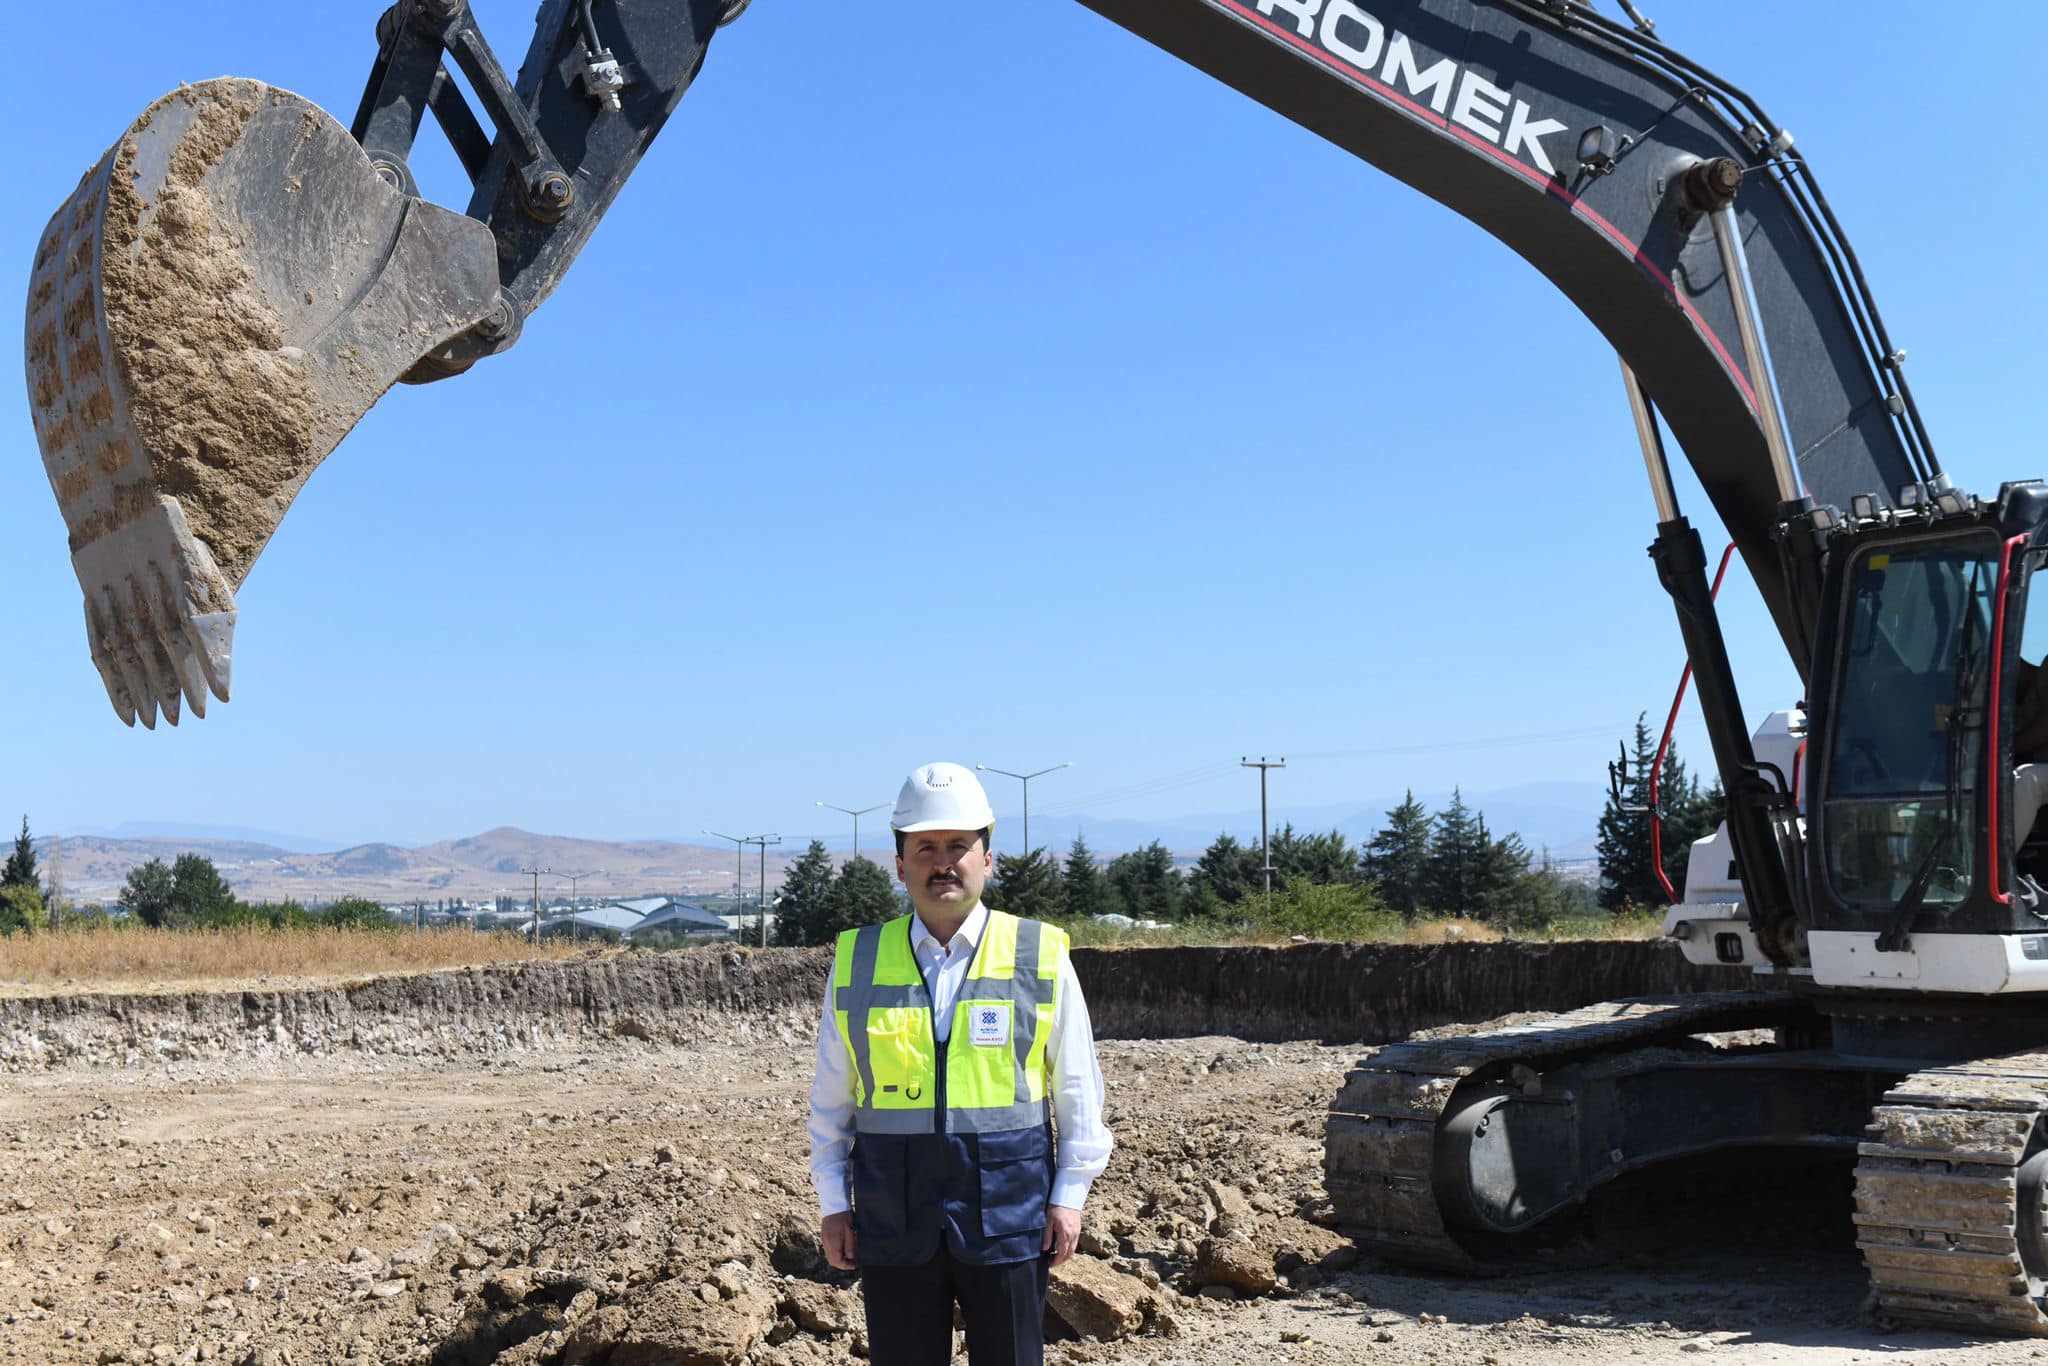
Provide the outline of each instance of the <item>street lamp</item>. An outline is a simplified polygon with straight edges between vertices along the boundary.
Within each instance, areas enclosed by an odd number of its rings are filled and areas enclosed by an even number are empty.
[[[815,806],[836,810],[853,817],[853,833],[854,837],[853,856],[856,859],[860,858],[859,836],[859,819],[861,815],[883,808],[887,803],[873,805],[856,810],[817,800]]]
[[[1024,854],[1028,856],[1032,848],[1029,838],[1028,784],[1031,779],[1071,766],[1070,761],[1059,764],[1027,774],[1016,773],[982,764],[975,765],[977,770],[991,772],[1018,779],[1023,786],[1023,822]]]

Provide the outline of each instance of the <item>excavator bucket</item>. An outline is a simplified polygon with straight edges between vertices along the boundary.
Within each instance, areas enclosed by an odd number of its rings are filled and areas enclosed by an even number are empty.
[[[181,88],[154,103],[87,175],[46,227],[32,267],[26,331],[27,380],[42,456],[68,530],[93,659],[121,719],[153,727],[159,711],[175,725],[182,702],[203,717],[207,692],[229,698],[236,592],[305,480],[369,407],[424,355],[491,315],[499,303],[495,241],[485,224],[406,195],[382,179],[345,128],[302,97],[251,80],[219,79]]]

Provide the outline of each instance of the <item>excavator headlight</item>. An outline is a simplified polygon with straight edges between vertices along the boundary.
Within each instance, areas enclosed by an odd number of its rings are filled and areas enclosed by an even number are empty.
[[[1577,160],[1582,169],[1589,173],[1597,175],[1605,174],[1613,168],[1619,148],[1619,140],[1611,128],[1603,124],[1596,124],[1582,131],[1578,137]]]
[[[1867,521],[1875,516],[1876,508],[1874,497],[1868,494],[1852,495],[1850,508],[1852,518],[1859,521]]]
[[[1902,508],[1912,508],[1921,506],[1924,501],[1924,489],[1918,482],[1903,485],[1899,488],[1897,503]]]

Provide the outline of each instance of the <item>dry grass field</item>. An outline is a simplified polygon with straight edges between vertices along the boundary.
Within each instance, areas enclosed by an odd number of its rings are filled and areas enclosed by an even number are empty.
[[[561,960],[585,956],[590,946],[543,940],[538,949],[518,934],[449,929],[414,932],[379,928],[321,927],[278,929],[254,926],[169,932],[134,925],[104,922],[32,934],[0,936],[0,996],[39,996],[60,992],[209,991],[263,983],[273,987],[296,986],[396,973],[412,973],[513,961]]]

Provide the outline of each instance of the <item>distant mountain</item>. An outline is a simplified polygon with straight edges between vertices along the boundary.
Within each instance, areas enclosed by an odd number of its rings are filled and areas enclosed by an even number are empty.
[[[287,834],[255,828],[160,821],[127,821],[112,827],[85,827],[72,833],[116,840],[145,838],[226,841],[265,846],[295,853],[331,852],[342,848],[349,842],[344,840]]]
[[[610,842],[540,835],[503,826],[479,835],[410,849],[380,842],[329,852],[300,852],[260,842],[192,837],[139,836],[119,839],[93,835],[44,838],[34,841],[43,870],[59,869],[68,895],[86,901],[111,902],[132,869],[154,857],[169,862],[189,851],[210,858],[239,896],[250,901],[328,902],[343,896],[362,896],[387,903],[532,895],[533,877],[520,869],[552,869],[539,878],[542,898],[567,897],[573,883],[578,896],[613,898],[656,893],[705,894],[730,890],[734,867],[730,851],[664,841]],[[766,873],[772,889],[792,855],[770,847]],[[756,855],[746,859],[746,885],[751,894],[759,863]]]
[[[507,826],[414,848],[388,843],[308,848],[288,837],[244,838],[231,828],[129,822],[118,835],[91,833],[36,840],[45,868],[59,863],[67,894],[87,901],[112,901],[131,869],[155,857],[168,862],[187,850],[210,857],[241,898],[254,901],[325,902],[353,894],[388,903],[532,895],[531,867],[555,870],[539,880],[544,900],[568,895],[573,873],[579,895],[613,898],[652,894],[709,894],[730,890],[736,865],[733,849],[659,840],[608,841],[538,834]],[[1567,866],[1590,862],[1604,791],[1594,784],[1553,782],[1463,794],[1467,805],[1482,813],[1495,836],[1517,832],[1529,848]],[[1084,816],[1033,816],[1031,842],[1062,852],[1080,832],[1104,859],[1158,839],[1188,862],[1224,831],[1250,843],[1259,835],[1259,811],[1254,808],[1159,820],[1097,819]],[[1341,831],[1355,846],[1367,840],[1402,797],[1397,795],[1302,807],[1279,801],[1270,810],[1274,830],[1291,821],[1298,832]],[[796,840],[768,849],[767,878],[772,889],[804,845]],[[1014,852],[1022,841],[1021,819],[1000,813],[995,843],[998,852]],[[887,836],[866,838],[862,852],[887,864]],[[744,857],[744,885],[751,896],[760,865],[757,850]],[[1417,792],[1417,798],[1433,813],[1449,801],[1450,792]],[[844,858],[851,839],[831,838],[825,844]]]

